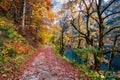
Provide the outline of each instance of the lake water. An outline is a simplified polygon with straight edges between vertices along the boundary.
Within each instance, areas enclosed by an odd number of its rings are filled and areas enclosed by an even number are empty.
[[[115,71],[120,71],[120,53],[119,53],[114,57],[112,65],[112,69],[110,70],[117,72]],[[71,60],[71,61],[75,60],[75,53],[73,49],[71,49],[73,48],[69,46],[65,49],[64,54],[64,56]],[[107,63],[103,62],[101,68],[101,70],[106,70],[108,65]],[[84,59],[83,61],[78,55],[77,58],[78,63],[83,64],[84,63]],[[108,59],[109,61],[110,55],[111,54],[106,54],[108,55],[104,55],[105,59]]]

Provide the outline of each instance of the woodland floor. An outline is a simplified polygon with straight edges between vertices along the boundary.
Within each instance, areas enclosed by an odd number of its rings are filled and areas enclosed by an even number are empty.
[[[80,74],[83,74],[83,71],[82,71],[78,69],[77,69],[71,65],[72,64],[64,60],[55,54],[54,53],[52,49],[52,47],[48,46],[45,47],[41,49],[37,49],[35,54],[32,55],[34,56],[32,56],[27,60],[24,62],[24,66],[22,66],[21,75],[19,76],[19,80],[90,80],[86,78],[82,79],[79,78]]]

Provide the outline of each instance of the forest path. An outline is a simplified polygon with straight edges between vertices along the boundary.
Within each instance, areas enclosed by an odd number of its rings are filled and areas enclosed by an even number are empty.
[[[89,79],[80,79],[79,76],[81,74],[82,74],[84,73],[80,70],[75,68],[69,63],[56,55],[54,53],[52,49],[52,47],[48,46],[43,47],[45,48],[40,49],[39,48],[33,56],[31,56],[31,58],[24,63],[24,68],[21,69],[23,69],[21,74],[19,78],[19,80],[87,80]]]

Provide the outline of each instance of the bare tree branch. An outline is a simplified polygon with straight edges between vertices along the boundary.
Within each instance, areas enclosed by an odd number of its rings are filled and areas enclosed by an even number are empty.
[[[118,12],[114,12],[110,14],[109,14],[102,19],[106,19],[106,18],[115,14],[116,14],[120,13],[120,11]]]
[[[92,16],[90,16],[92,19],[96,21],[98,25],[100,25],[99,21],[97,19]]]
[[[94,1],[95,0],[91,0],[93,1],[91,2],[89,7],[88,10],[90,10],[90,8],[91,8]]]
[[[104,36],[105,36],[110,32],[115,29],[120,28],[120,26],[115,26],[117,27],[114,27],[110,29],[106,32],[105,32]]]
[[[88,7],[86,3],[85,0],[82,0],[85,5],[87,11]]]
[[[115,37],[114,42],[113,48],[116,46],[117,40],[120,35],[120,34],[119,34]]]
[[[102,11],[101,14],[102,16],[102,13],[110,7],[116,0],[112,0]]]
[[[74,30],[77,30],[80,34],[84,36],[84,38],[88,40],[90,43],[91,41],[87,36],[87,35],[83,33],[79,30],[77,28],[74,24],[73,22],[74,22],[75,19],[73,19],[73,21],[71,21],[72,26],[76,29]]]

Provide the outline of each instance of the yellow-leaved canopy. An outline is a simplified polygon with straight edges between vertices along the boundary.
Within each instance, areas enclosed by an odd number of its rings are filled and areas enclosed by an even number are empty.
[[[40,42],[44,44],[44,43],[48,42],[52,35],[51,30],[50,32],[51,28],[51,25],[53,20],[56,16],[51,10],[50,0],[45,0],[47,1],[41,0],[31,0],[30,3],[32,7],[32,16],[31,14],[32,21],[31,26],[35,29],[35,33],[37,37],[38,39],[39,37]]]

